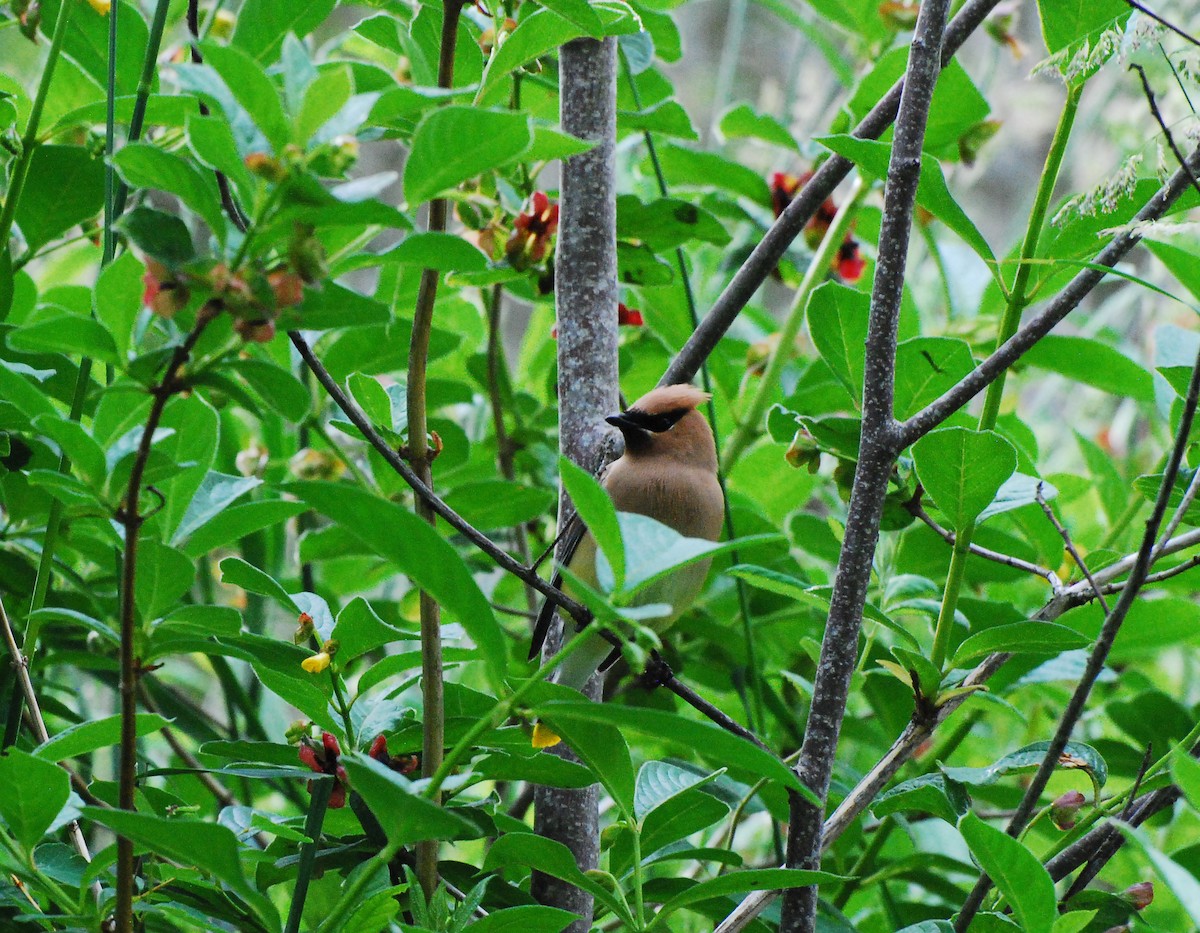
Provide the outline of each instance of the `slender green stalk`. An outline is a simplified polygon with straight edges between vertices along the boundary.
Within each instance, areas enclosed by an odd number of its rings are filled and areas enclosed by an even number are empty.
[[[354,877],[353,881],[348,885],[336,904],[316,929],[314,933],[332,933],[347,916],[350,910],[361,901],[364,892],[377,873],[388,865],[400,849],[400,845],[389,842],[384,848],[371,859],[366,864]]]
[[[304,829],[304,834],[310,839],[300,847],[298,872],[284,933],[298,933],[308,890],[312,875],[321,832],[328,804],[336,778],[314,781]]]
[[[537,671],[506,699],[496,703],[488,713],[478,718],[475,723],[445,755],[438,770],[432,775],[424,792],[425,797],[436,800],[444,783],[458,763],[480,737],[505,719],[536,685],[544,681],[557,666],[580,647],[589,633],[581,632],[565,643],[562,649],[540,666]]]
[[[407,402],[409,455],[415,472],[426,485],[432,486],[431,457],[427,440],[427,417],[426,374],[434,308],[440,275],[435,269],[424,269],[420,280],[409,349],[407,380]],[[440,625],[440,607],[431,594],[421,590],[419,603],[422,668],[423,722],[422,774],[427,777],[434,775],[441,766],[445,742],[443,667]],[[439,54],[438,87],[452,88],[455,52],[462,0],[443,0],[443,19]],[[417,846],[417,874],[427,899],[437,888],[439,846],[437,840],[425,840]],[[429,203],[428,227],[429,232],[443,232],[447,229],[448,201],[438,198]],[[429,504],[418,496],[415,507],[419,516],[433,526],[437,517]]]
[[[151,25],[147,47],[128,131],[127,142],[133,142],[140,139],[149,97],[156,72],[158,55],[160,50],[170,0],[158,0]],[[114,221],[120,217],[126,204],[129,192],[128,185],[121,180],[112,203],[112,214]],[[115,15],[117,4],[114,3],[112,11]]]
[[[115,143],[116,72],[120,0],[115,0],[111,4],[108,15],[108,49],[106,106],[104,185],[104,210],[102,267],[110,263],[115,253],[115,233],[113,226],[117,216],[115,211],[117,182],[114,165]]]
[[[350,705],[346,700],[340,674],[336,673],[331,666],[330,670],[333,692],[337,702],[337,708],[342,718],[348,747],[352,748],[356,746],[355,732],[350,714]]]
[[[794,343],[802,325],[809,297],[828,272],[835,253],[840,247],[849,228],[857,206],[867,189],[861,178],[856,179],[847,202],[840,208],[811,260],[780,331],[778,342],[771,353],[752,400],[725,448],[722,457],[727,471],[731,471],[741,455],[756,436],[784,366],[791,357]]]
[[[13,170],[3,207],[0,211],[0,251],[7,250],[16,210],[37,144],[37,135],[44,106],[66,35],[71,11],[76,4],[72,2],[62,2],[59,7],[45,69],[42,75],[31,109],[25,132],[21,141],[21,151]]]
[[[640,834],[641,830],[634,819],[630,816],[628,827],[632,835],[633,861],[634,910],[638,930],[644,930],[646,926],[643,888],[644,882]]]
[[[997,348],[1008,340],[1016,330],[1028,301],[1027,291],[1045,220],[1078,108],[1082,84],[1070,86],[1045,162],[1020,252],[1020,260],[1009,295],[996,343]],[[939,670],[944,666],[953,629],[953,621],[975,527],[974,521],[957,530],[944,595],[935,629],[931,660]],[[988,387],[978,425],[979,431],[992,430],[996,424],[1007,376],[1006,369]]]

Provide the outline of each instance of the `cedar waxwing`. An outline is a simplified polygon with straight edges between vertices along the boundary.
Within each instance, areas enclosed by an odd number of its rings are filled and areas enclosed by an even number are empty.
[[[619,511],[638,513],[658,520],[685,536],[717,541],[723,524],[725,502],[717,474],[717,457],[713,435],[706,419],[697,409],[710,395],[687,384],[655,388],[624,411],[605,419],[622,432],[626,452],[609,466],[601,482]],[[646,621],[658,634],[667,629],[695,598],[703,584],[711,561],[703,560],[681,568],[638,594],[637,604],[667,603],[673,607],[671,614]],[[596,670],[605,670],[620,654],[600,633],[593,633],[558,669],[555,681],[581,690]],[[595,588],[597,542],[576,517],[564,536],[564,560],[572,575]],[[533,635],[530,659],[540,652],[556,607],[547,600],[539,614]],[[540,723],[535,726],[533,745],[543,748],[558,743],[558,737]],[[562,585],[562,574],[555,574],[554,585]]]

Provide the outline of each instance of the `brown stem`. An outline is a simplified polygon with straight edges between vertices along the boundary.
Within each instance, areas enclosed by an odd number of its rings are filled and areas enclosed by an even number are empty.
[[[408,358],[407,387],[408,443],[414,470],[425,485],[432,487],[431,460],[427,437],[426,373],[433,315],[440,275],[436,269],[424,269],[421,276],[415,310]],[[421,591],[419,604],[422,665],[423,727],[422,775],[429,778],[440,768],[444,753],[444,695],[439,605],[430,593]],[[455,51],[462,0],[444,0],[437,86],[452,88]],[[417,874],[427,898],[431,897],[438,884],[438,844],[434,839],[417,844]],[[438,197],[429,204],[428,227],[429,232],[442,233],[447,229],[448,201]],[[417,515],[433,526],[437,516],[427,501],[417,498]]]
[[[118,777],[119,784],[118,807],[133,811],[136,785],[136,716],[140,659],[135,656],[137,547],[140,528],[145,518],[139,511],[140,494],[153,439],[169,399],[185,386],[178,376],[206,326],[222,309],[211,301],[199,310],[195,324],[183,343],[175,349],[161,382],[151,390],[153,401],[133,462],[124,499],[117,512],[117,518],[125,530],[120,595],[120,679],[119,683],[121,728]],[[134,852],[132,839],[118,834],[116,918],[117,933],[133,933]]]

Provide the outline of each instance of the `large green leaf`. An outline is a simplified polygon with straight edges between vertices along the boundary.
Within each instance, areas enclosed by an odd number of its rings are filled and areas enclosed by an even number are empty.
[[[1005,652],[1021,654],[1057,654],[1065,651],[1084,647],[1089,643],[1089,639],[1070,627],[1049,622],[1023,621],[986,629],[968,636],[955,651],[952,666],[962,667],[968,662],[995,652]]]
[[[15,221],[31,250],[36,250],[60,236],[71,228],[95,217],[103,207],[104,189],[104,164],[83,146],[41,145],[36,148],[30,161],[26,183],[15,211]]]
[[[941,221],[973,249],[988,265],[989,271],[996,275],[995,256],[987,242],[974,224],[954,199],[947,186],[940,164],[930,155],[922,153],[921,173],[917,196],[918,204]],[[890,143],[861,139],[847,135],[820,136],[816,141],[853,162],[866,174],[879,179],[886,179],[891,153]]]
[[[1023,930],[1029,933],[1051,933],[1057,913],[1054,883],[1038,858],[1019,841],[982,821],[972,813],[966,813],[959,823],[959,827],[974,857],[991,878],[1010,905]]]
[[[68,802],[70,795],[70,784],[67,772],[54,763],[11,747],[0,759],[0,785],[5,789],[0,795],[0,816],[19,843],[27,849],[31,849],[49,829]]]
[[[117,349],[113,338],[99,321],[90,318],[61,313],[52,318],[45,318],[16,330],[7,337],[7,341],[12,348],[29,352],[56,352],[86,356],[100,362],[114,364],[118,362]]]
[[[868,323],[869,297],[862,292],[837,283],[830,282],[822,285],[812,292],[806,307],[809,329],[814,342],[823,359],[856,401],[861,400],[865,359],[865,344]]]
[[[232,44],[262,64],[269,64],[276,60],[285,36],[290,33],[302,39],[327,19],[336,4],[336,0],[297,0],[293,2],[281,3],[276,0],[249,0],[240,7]]]
[[[79,723],[60,732],[35,748],[33,754],[50,762],[57,762],[88,754],[99,749],[115,745],[120,741],[121,723],[119,714],[94,721]],[[154,733],[170,722],[158,714],[140,713],[136,717],[136,735],[140,737]]]
[[[250,117],[269,142],[274,151],[280,152],[290,139],[290,129],[278,92],[262,66],[249,55],[237,48],[205,42],[203,48],[205,63],[218,74],[228,91]]]
[[[1151,374],[1119,351],[1093,338],[1050,334],[1043,338],[1022,357],[1023,363],[1059,373],[1071,379],[1116,395],[1126,396],[1142,402],[1154,402],[1154,388]]]
[[[955,530],[965,528],[992,502],[1001,486],[1015,471],[1017,463],[1016,452],[1010,442],[995,432],[952,427],[935,430],[913,445],[913,456],[920,482]]]
[[[156,189],[176,195],[184,204],[202,218],[216,237],[223,242],[226,229],[217,188],[211,173],[201,171],[183,159],[154,145],[143,143],[131,143],[122,147],[114,157],[114,164],[127,184],[136,189]]]
[[[285,488],[337,523],[388,560],[436,599],[463,627],[485,656],[493,683],[500,689],[508,655],[505,638],[489,604],[458,552],[424,521],[403,507],[358,488],[330,483],[300,482]]]
[[[713,898],[722,898],[748,891],[767,890],[779,890],[816,885],[843,880],[842,876],[820,871],[814,871],[775,868],[771,869],[755,869],[733,872],[691,885],[686,890],[667,901],[662,907],[656,920],[660,921],[677,910]]]
[[[340,758],[347,770],[354,790],[361,795],[393,844],[399,846],[407,846],[423,840],[469,837],[477,834],[472,823],[450,810],[440,806],[415,792],[410,781],[381,763],[360,753],[348,753]]]
[[[438,109],[425,116],[417,127],[404,171],[404,193],[410,207],[415,207],[462,182],[508,163],[524,154],[533,144],[533,132],[528,115],[516,112],[450,106]]]
[[[1130,7],[1121,0],[1038,0],[1038,10],[1044,39],[1049,52],[1055,53],[1084,38],[1094,38],[1103,30],[1116,24],[1117,20],[1127,19],[1131,11]]]
[[[615,508],[609,496],[592,475],[565,457],[560,457],[559,466],[563,485],[570,496],[579,518],[590,531],[600,550],[607,559],[616,591],[624,588],[626,568],[626,552],[622,531]]]

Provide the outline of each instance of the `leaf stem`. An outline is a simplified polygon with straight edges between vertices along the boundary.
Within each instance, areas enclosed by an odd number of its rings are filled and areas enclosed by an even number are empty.
[[[1073,84],[1069,88],[1045,161],[1020,251],[1020,260],[1008,298],[996,341],[997,348],[1003,345],[1016,331],[1028,300],[1027,290],[1038,248],[1046,216],[1078,108],[1083,84]],[[953,621],[976,523],[972,521],[961,529],[957,529],[946,585],[935,629],[931,661],[940,671],[944,665],[953,631]],[[978,422],[978,431],[988,431],[994,428],[997,420],[1007,375],[1005,370],[988,386],[983,409]]]
[[[824,280],[850,226],[858,205],[868,188],[860,176],[855,180],[846,203],[840,208],[815,253],[796,292],[779,334],[778,342],[773,349],[751,401],[722,453],[722,460],[727,473],[732,471],[743,452],[760,433],[762,421],[786,363],[791,359],[796,338],[803,323],[809,298],[818,284]]]
[[[298,933],[308,890],[312,875],[324,820],[328,804],[336,779],[332,778],[314,781],[303,833],[310,839],[300,847],[297,878],[285,927],[283,933]]]

